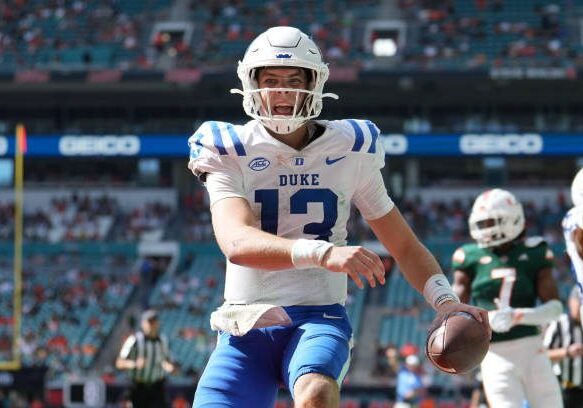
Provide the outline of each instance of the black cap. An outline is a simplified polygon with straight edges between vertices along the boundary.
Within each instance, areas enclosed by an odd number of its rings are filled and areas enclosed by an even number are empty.
[[[158,319],[158,313],[157,311],[152,309],[148,309],[142,313],[141,320],[144,321],[150,321]]]

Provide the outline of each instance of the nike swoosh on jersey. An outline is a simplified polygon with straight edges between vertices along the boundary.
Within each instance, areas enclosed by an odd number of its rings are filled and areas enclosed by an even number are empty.
[[[323,313],[323,317],[327,319],[343,319],[343,316],[328,315],[327,313]]]
[[[327,156],[325,161],[327,165],[331,165],[345,158],[347,156],[343,156],[335,159],[331,159],[328,157]]]

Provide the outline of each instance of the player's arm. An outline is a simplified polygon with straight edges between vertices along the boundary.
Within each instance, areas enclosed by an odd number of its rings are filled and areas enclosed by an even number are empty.
[[[273,271],[294,268],[323,267],[331,271],[345,273],[349,275],[361,289],[364,286],[360,276],[362,276],[374,287],[377,281],[384,284],[384,267],[379,257],[373,252],[361,246],[338,247],[325,241],[300,239],[294,240],[281,237],[266,232],[257,227],[259,223],[247,201],[243,198],[237,197],[228,197],[215,202],[211,208],[213,227],[218,244],[225,255],[232,263],[249,267]],[[209,175],[209,182],[213,176]]]
[[[564,359],[577,357],[583,355],[583,344],[579,343],[575,343],[567,346],[568,347],[563,347],[555,349],[548,349],[547,354],[552,362],[558,362]]]
[[[385,215],[377,219],[367,221],[378,239],[395,259],[402,273],[409,283],[418,291],[423,294],[429,304],[441,313],[445,314],[456,311],[465,311],[470,313],[487,327],[487,314],[485,310],[465,304],[461,304],[450,286],[437,261],[429,251],[418,239],[406,222],[398,209],[394,207]]]
[[[558,291],[554,280],[552,276],[552,267],[545,267],[539,271],[537,279],[537,294],[539,298],[543,303],[538,306],[530,308],[518,308],[506,307],[496,310],[490,312],[490,323],[493,330],[501,333],[509,331],[514,325],[530,325],[537,326],[546,324],[558,318],[564,309],[559,299]]]
[[[240,265],[268,270],[275,270],[293,268],[291,256],[291,251],[294,241],[277,236],[263,231],[257,227],[258,221],[254,215],[246,199],[238,197],[228,197],[220,200],[212,205],[211,210],[213,227],[218,244],[225,255],[231,262]]]
[[[548,357],[554,362],[559,362],[564,359],[577,357],[583,355],[583,345],[579,342],[575,342],[564,347],[561,346],[562,340],[562,330],[570,330],[569,326],[562,327],[563,324],[572,324],[563,319],[563,321],[557,320],[552,322],[547,326],[543,340],[543,344],[547,350]]]
[[[115,363],[117,369],[122,370],[128,370],[139,369],[143,365],[143,361],[130,357],[135,354],[136,346],[136,338],[133,334],[127,338],[122,347],[119,355]]]
[[[471,296],[471,279],[467,272],[460,270],[454,270],[454,280],[453,289],[454,291],[463,303],[469,303]]]
[[[540,270],[537,279],[537,292],[538,296],[543,303],[537,307],[531,308],[519,308],[515,309],[514,324],[533,325],[540,325],[548,323],[558,318],[564,309],[559,299],[558,290],[552,275],[552,268],[548,267]]]

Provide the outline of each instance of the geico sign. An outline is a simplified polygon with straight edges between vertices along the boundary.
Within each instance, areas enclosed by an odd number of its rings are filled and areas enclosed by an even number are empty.
[[[408,143],[407,139],[404,135],[400,134],[389,134],[382,136],[382,144],[386,154],[393,155],[397,155],[406,154],[408,147]]]
[[[537,154],[542,152],[543,146],[543,138],[538,134],[504,134],[500,135],[490,134],[463,134],[460,139],[460,149],[462,153],[467,154]]]
[[[77,156],[75,155],[86,156],[99,155],[110,156],[121,155],[130,156],[138,154],[140,150],[140,140],[137,136],[131,135],[118,136],[110,135],[102,136],[63,136],[59,141],[59,150],[62,155],[69,156]]]
[[[8,141],[6,137],[0,136],[0,156],[6,155],[8,151]]]

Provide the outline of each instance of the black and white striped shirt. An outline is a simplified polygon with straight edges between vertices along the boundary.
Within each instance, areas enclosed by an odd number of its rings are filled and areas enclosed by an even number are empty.
[[[120,352],[119,358],[135,360],[143,358],[145,362],[143,369],[132,369],[132,379],[136,382],[147,384],[151,384],[164,379],[166,373],[162,367],[162,362],[165,360],[171,361],[167,340],[164,335],[152,338],[145,336],[143,332],[139,331],[134,334],[129,336],[124,343]]]
[[[562,314],[558,319],[549,324],[545,332],[544,341],[544,346],[548,349],[554,349],[565,348],[572,344],[583,342],[583,331],[580,323],[570,318],[568,314]],[[567,357],[557,362],[553,363],[553,368],[561,383],[564,388],[579,387],[583,387],[583,356]]]

